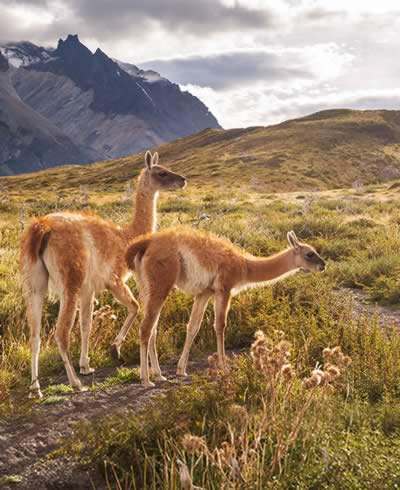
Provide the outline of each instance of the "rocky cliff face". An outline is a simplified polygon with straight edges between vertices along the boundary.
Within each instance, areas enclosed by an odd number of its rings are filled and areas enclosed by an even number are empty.
[[[7,59],[2,55],[1,50],[0,53],[0,72],[4,72],[8,71],[9,67],[9,63]]]
[[[36,46],[31,43],[8,44],[3,47],[6,55],[13,66],[11,81],[22,101],[54,125],[68,137],[83,147],[90,147],[102,159],[123,156],[184,136],[190,135],[203,129],[219,127],[217,120],[201,101],[187,92],[182,92],[178,86],[152,71],[144,71],[133,65],[120,62],[112,59],[99,49],[93,53],[81,43],[76,35],[70,35],[64,40],[59,40],[56,50]]]
[[[0,52],[0,175],[5,175],[41,169],[64,163],[82,163],[97,160],[99,155],[92,149],[84,148],[74,143],[61,130],[22,101],[16,92],[11,82],[12,69],[7,60]]]

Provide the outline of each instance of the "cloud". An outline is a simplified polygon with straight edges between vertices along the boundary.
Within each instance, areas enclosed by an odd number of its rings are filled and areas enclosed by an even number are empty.
[[[184,85],[192,84],[202,87],[208,87],[218,90],[223,90],[251,84],[262,84],[268,88],[277,84],[285,86],[289,84],[307,84],[324,79],[329,79],[342,71],[344,67],[352,62],[352,56],[334,44],[322,44],[316,46],[301,48],[282,48],[271,50],[257,48],[175,58],[155,60],[140,64],[141,68],[157,70],[168,78]]]
[[[323,84],[313,85],[308,88],[294,89],[289,88],[285,89],[278,88],[267,90],[263,87],[229,90],[223,98],[220,93],[212,89],[190,85],[182,87],[202,99],[214,114],[222,126],[226,128],[275,124],[285,120],[299,117],[322,110],[338,108],[365,109],[400,109],[400,88],[360,90],[356,91],[338,90]]]
[[[225,3],[221,0],[126,0],[97,0],[93,2],[85,0],[17,0],[0,0],[0,9],[10,10],[23,8],[29,17],[29,9],[42,9],[43,13],[51,14],[51,20],[43,31],[37,33],[36,39],[49,41],[54,38],[72,32],[79,32],[82,37],[86,37],[118,41],[124,36],[139,39],[148,38],[152,31],[161,29],[167,32],[171,31],[175,36],[179,33],[186,36],[197,37],[212,33],[221,33],[238,29],[245,30],[263,29],[273,26],[274,17],[271,11],[265,8],[249,8],[243,3],[236,1],[231,5]],[[3,18],[0,22],[0,32],[7,27]],[[24,31],[16,25],[16,32]]]
[[[4,0],[0,2],[0,6],[2,4],[5,6],[27,6],[40,7],[44,7],[48,6],[49,2],[48,0],[8,0],[4,1]]]
[[[111,3],[107,0],[96,0],[95,9],[92,3],[85,0],[68,0],[69,4],[79,18],[89,20],[93,27],[103,27],[109,35],[117,29],[135,28],[143,22],[156,22],[165,29],[176,29],[193,35],[237,29],[258,29],[267,27],[272,24],[272,14],[266,9],[252,9],[247,7],[242,3],[236,2],[232,5],[227,5],[217,0],[198,0],[194,1],[182,0],[148,0],[144,2],[140,0],[117,0]]]
[[[345,10],[329,10],[325,8],[321,7],[315,7],[309,9],[302,12],[302,16],[304,20],[308,21],[306,20],[317,22],[325,22],[335,20],[335,18],[345,18],[347,14]]]
[[[29,5],[24,2],[4,2],[0,0],[0,9],[1,13],[0,20],[0,42],[14,40],[18,41],[23,40],[32,40],[34,41],[38,39],[38,32],[47,31],[49,25],[53,19],[53,15],[45,9],[45,2],[36,2],[32,1]]]
[[[184,85],[190,84],[217,89],[224,89],[260,81],[266,83],[292,79],[310,79],[314,76],[310,69],[301,62],[294,53],[276,53],[263,50],[241,50],[208,55],[201,55],[163,60],[156,60],[141,64],[143,69],[155,69],[168,78]]]
[[[147,68],[152,67],[171,80],[189,88],[205,102],[225,127],[267,124],[326,108],[339,107],[367,108],[398,107],[398,83],[400,70],[394,60],[399,48],[400,6],[397,0],[336,0],[334,4],[325,0],[213,0],[68,0],[0,0],[0,37],[4,40],[29,40],[40,45],[55,46],[58,38],[77,32],[82,42],[94,51],[98,46],[112,57]]]

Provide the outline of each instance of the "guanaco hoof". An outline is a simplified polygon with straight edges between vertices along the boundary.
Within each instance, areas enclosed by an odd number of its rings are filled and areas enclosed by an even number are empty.
[[[88,391],[88,387],[81,384],[73,386],[72,387],[75,392],[83,392]]]
[[[155,387],[155,383],[154,383],[150,381],[147,382],[143,380],[141,380],[141,384],[146,388],[151,388]]]
[[[43,398],[43,395],[40,389],[41,388],[32,388],[34,389],[30,389],[29,396],[30,399],[39,399]]]

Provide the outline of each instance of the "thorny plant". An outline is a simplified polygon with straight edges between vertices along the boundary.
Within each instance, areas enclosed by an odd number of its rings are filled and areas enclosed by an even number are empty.
[[[19,209],[19,216],[18,220],[20,229],[20,233],[22,233],[23,232],[27,221],[26,210],[25,206],[23,204]]]
[[[181,441],[181,446],[186,454],[191,456],[192,470],[200,463],[210,466],[220,474],[222,488],[248,488],[256,482],[262,484],[260,477],[265,482],[282,473],[291,449],[311,436],[305,429],[310,417],[314,415],[314,424],[318,424],[326,399],[333,390],[351,361],[350,357],[344,355],[339,346],[323,349],[323,366],[316,365],[309,377],[302,378],[291,361],[291,345],[283,337],[283,333],[278,331],[274,335],[275,339],[268,338],[262,331],[257,331],[250,351],[252,367],[261,380],[263,391],[260,395],[261,409],[250,413],[244,406],[234,403],[230,405],[226,419],[228,438],[212,450],[205,438],[186,433]],[[233,384],[233,373],[228,369],[223,372],[218,369],[216,356],[210,356],[208,375],[213,378],[220,377],[225,385]],[[185,481],[181,481],[182,488],[194,488],[192,481],[188,482],[189,470],[184,462],[179,460],[180,476],[185,475]],[[260,467],[264,473],[262,477],[256,473],[260,473]]]
[[[125,204],[123,203],[131,202],[131,201],[133,197],[134,191],[133,187],[132,182],[130,179],[126,184],[125,186],[125,190],[121,197],[121,203]]]
[[[7,204],[9,201],[9,193],[6,185],[2,182],[0,182],[0,205],[3,204]]]
[[[308,215],[311,210],[311,209],[315,202],[315,197],[311,195],[307,195],[305,198],[299,211],[300,214],[304,216]]]
[[[88,207],[89,203],[89,192],[87,187],[82,185],[80,185],[79,190],[80,191],[79,198],[79,204],[84,208]]]
[[[93,314],[92,333],[91,337],[92,337],[94,345],[93,344],[94,351],[97,347],[97,344],[102,341],[102,332],[106,331],[106,327],[107,328],[114,324],[118,317],[114,313],[112,307],[107,304],[95,310]]]

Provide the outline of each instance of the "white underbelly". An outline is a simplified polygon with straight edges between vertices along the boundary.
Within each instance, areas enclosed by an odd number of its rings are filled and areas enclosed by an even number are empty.
[[[109,270],[100,271],[97,270],[87,275],[84,282],[83,287],[86,289],[94,291],[95,293],[99,293],[105,289],[110,282],[110,275]],[[105,269],[109,269],[108,267]]]
[[[176,286],[178,289],[188,294],[195,296],[201,293],[210,287],[204,284],[205,283],[190,281],[177,281]]]
[[[202,265],[199,262],[196,256],[188,249],[180,250],[182,261],[182,272],[175,285],[181,290],[192,295],[197,295],[208,289],[212,288],[215,277],[214,272],[207,269]]]

